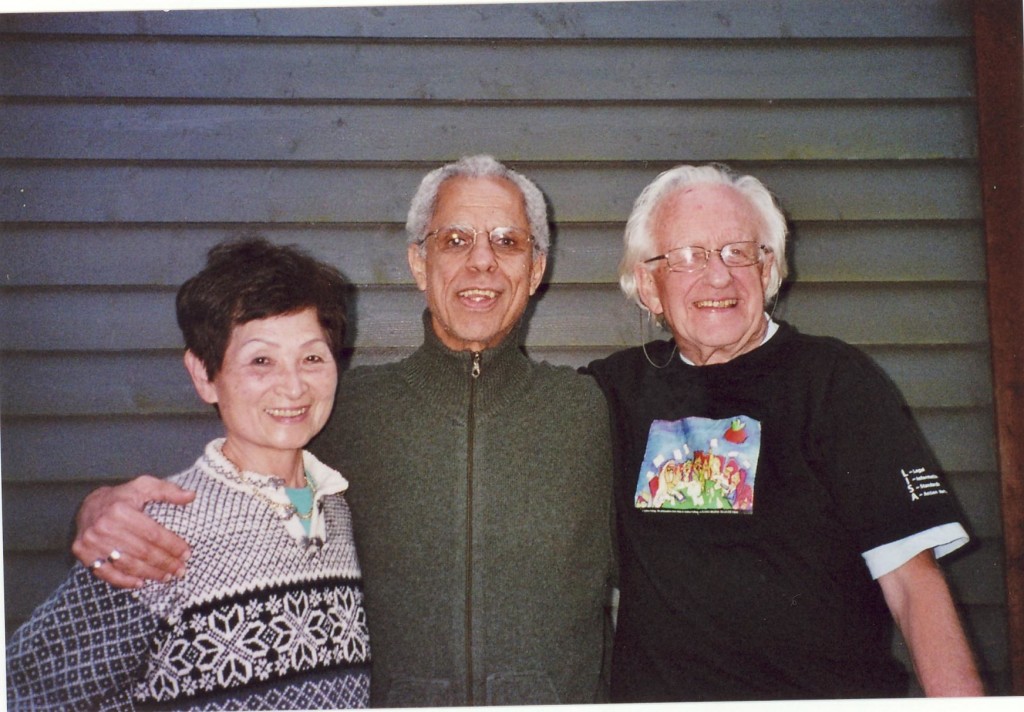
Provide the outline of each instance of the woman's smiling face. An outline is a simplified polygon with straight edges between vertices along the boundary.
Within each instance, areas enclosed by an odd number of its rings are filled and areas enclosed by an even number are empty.
[[[297,453],[322,429],[332,410],[337,382],[337,367],[315,309],[308,308],[298,312],[250,321],[236,326],[232,330],[221,367],[213,381],[207,380],[205,368],[191,352],[186,353],[186,363],[198,393],[208,403],[216,404],[227,433],[224,453],[239,468],[292,480],[292,471],[278,471],[294,464]]]

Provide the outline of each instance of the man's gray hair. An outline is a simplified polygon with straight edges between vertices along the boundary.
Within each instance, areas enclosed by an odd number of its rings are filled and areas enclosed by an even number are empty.
[[[624,239],[624,254],[619,266],[619,284],[625,295],[644,308],[639,296],[634,271],[634,266],[655,255],[655,242],[651,230],[652,217],[662,201],[682,188],[702,184],[730,185],[748,199],[761,218],[759,241],[773,252],[774,258],[765,292],[765,301],[770,301],[777,293],[788,272],[785,253],[787,229],[786,219],[770,191],[756,177],[738,174],[723,164],[709,164],[700,166],[686,165],[677,166],[662,173],[642,191],[636,200],[626,224]]]
[[[543,194],[536,184],[521,174],[507,167],[489,155],[466,156],[436,169],[424,176],[411,202],[406,223],[407,238],[410,244],[420,243],[426,236],[428,226],[435,210],[438,192],[444,180],[455,177],[484,178],[500,178],[512,182],[522,194],[531,234],[534,239],[533,249],[535,255],[548,252],[549,242],[548,206]]]

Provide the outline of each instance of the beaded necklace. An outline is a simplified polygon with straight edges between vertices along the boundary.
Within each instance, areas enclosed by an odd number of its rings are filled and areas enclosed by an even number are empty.
[[[297,516],[300,520],[307,521],[311,520],[315,504],[316,489],[307,472],[303,470],[305,485],[312,493],[312,499],[309,511],[303,515],[293,503],[284,504],[273,500],[264,494],[257,488],[253,488],[253,494],[271,507],[280,512],[280,519],[286,519],[293,515]]]
[[[256,480],[250,477],[243,471],[232,468],[221,467],[216,463],[210,463],[215,471],[226,479],[238,484],[245,485],[253,496],[265,503],[275,512],[275,516],[281,520],[287,520],[293,515],[304,521],[310,520],[316,505],[315,500],[316,488],[307,471],[303,469],[304,478],[306,485],[312,492],[314,501],[308,513],[302,514],[292,503],[283,503],[272,499],[262,492],[263,487],[283,488],[285,484],[281,478],[275,477],[270,477],[269,482]]]

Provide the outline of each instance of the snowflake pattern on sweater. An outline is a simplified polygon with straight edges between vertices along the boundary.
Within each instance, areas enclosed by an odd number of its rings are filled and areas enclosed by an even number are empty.
[[[304,452],[306,468],[317,489],[309,536],[295,515],[273,507],[251,493],[255,481],[267,499],[287,503],[282,481],[250,473],[239,473],[222,454],[221,440],[213,441],[192,468],[170,479],[198,494],[189,506],[151,504],[146,511],[190,542],[193,553],[184,579],[167,584],[151,584],[136,592],[114,589],[77,564],[65,581],[12,637],[7,647],[8,705],[10,709],[86,709],[127,710],[160,706],[181,709],[309,709],[366,707],[368,701],[370,652],[359,567],[354,548],[349,510],[342,495],[348,483],[337,473]]]

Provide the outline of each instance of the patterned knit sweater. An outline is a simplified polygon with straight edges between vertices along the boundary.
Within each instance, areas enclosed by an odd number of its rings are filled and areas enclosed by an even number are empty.
[[[11,638],[7,648],[7,700],[9,709],[88,709],[121,710],[158,707],[181,709],[305,709],[364,707],[368,704],[370,654],[359,565],[356,558],[347,503],[342,495],[348,484],[342,476],[304,452],[305,467],[317,491],[309,536],[289,504],[281,480],[238,470],[221,454],[222,440],[214,440],[192,468],[170,479],[198,494],[191,506],[149,505],[147,512],[191,543],[192,553],[185,579],[166,584],[151,584],[137,591],[115,590],[77,563],[65,581]]]

